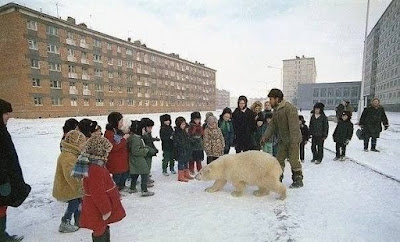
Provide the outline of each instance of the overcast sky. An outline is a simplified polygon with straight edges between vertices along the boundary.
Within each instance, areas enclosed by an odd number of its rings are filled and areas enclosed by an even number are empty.
[[[268,65],[282,67],[282,60],[303,55],[316,58],[317,74],[317,82],[361,80],[362,54],[367,0],[198,0],[115,0],[111,1],[101,0],[65,0],[59,1],[59,15],[64,19],[68,16],[75,17],[78,23],[85,22],[91,28],[124,39],[130,36],[134,40],[139,39],[149,47],[169,53],[173,52],[188,60],[201,62],[212,68],[217,70],[217,87],[229,90],[232,97],[242,94],[254,97],[266,96],[266,88],[276,87],[280,80],[280,69],[267,69]],[[20,4],[56,16],[56,0],[16,0]],[[373,27],[391,1],[387,0],[371,0],[369,30]],[[1,6],[9,1],[0,0]]]

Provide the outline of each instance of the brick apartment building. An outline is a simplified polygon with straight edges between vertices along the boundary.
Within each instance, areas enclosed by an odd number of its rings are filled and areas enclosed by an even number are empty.
[[[122,113],[136,113],[190,111],[195,110],[203,111],[215,109],[216,83],[216,71],[198,62],[193,63],[180,58],[178,54],[167,54],[148,48],[139,41],[122,40],[90,29],[84,24],[76,24],[74,19],[69,17],[66,21],[13,3],[0,6],[0,97],[12,103],[14,107],[14,116],[21,118],[37,118],[92,115],[105,115],[112,111],[118,111]]]
[[[216,93],[216,108],[217,110],[221,110],[225,108],[226,107],[230,107],[230,92],[226,90],[223,90],[217,89]]]

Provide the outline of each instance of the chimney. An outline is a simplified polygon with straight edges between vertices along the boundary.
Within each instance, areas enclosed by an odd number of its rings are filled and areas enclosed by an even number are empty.
[[[302,54],[302,58],[305,58],[304,54],[303,56]]]
[[[139,40],[135,40],[134,43],[136,45],[141,45],[141,41]]]
[[[80,27],[87,28],[87,25],[84,23],[80,23],[78,26]]]
[[[129,36],[127,40],[129,41],[127,42],[131,42],[131,38]]]
[[[74,24],[76,24],[76,20],[75,19],[71,17],[67,17],[67,22]]]

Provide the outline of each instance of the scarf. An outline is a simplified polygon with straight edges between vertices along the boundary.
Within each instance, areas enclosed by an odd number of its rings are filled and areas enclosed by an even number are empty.
[[[81,179],[85,178],[89,176],[88,172],[90,164],[94,164],[99,166],[104,167],[106,162],[103,158],[88,154],[84,152],[78,157],[78,158],[76,163],[71,173],[71,176],[77,178],[77,179]]]
[[[223,133],[226,134],[230,132],[232,130],[230,130],[231,128],[229,124],[229,122],[224,120],[223,122],[222,120],[221,126],[222,127],[220,127]]]

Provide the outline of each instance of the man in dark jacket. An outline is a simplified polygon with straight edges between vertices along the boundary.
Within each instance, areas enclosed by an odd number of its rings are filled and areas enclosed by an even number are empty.
[[[6,232],[6,212],[7,206],[17,207],[20,206],[27,197],[30,192],[31,188],[28,184],[25,183],[17,154],[10,135],[6,126],[12,110],[11,104],[1,99],[0,100],[0,176],[0,241],[21,241],[23,237],[11,236]]]
[[[378,98],[374,98],[371,103],[371,106],[365,108],[361,116],[359,124],[362,129],[363,129],[365,133],[364,146],[364,151],[368,151],[368,147],[370,138],[371,138],[371,151],[378,152],[380,151],[376,149],[377,139],[382,131],[382,123],[386,131],[389,126],[388,120],[384,108],[380,105],[380,101]]]
[[[292,178],[293,182],[290,187],[293,188],[298,188],[303,186],[303,180],[302,167],[299,158],[299,148],[302,138],[299,124],[298,113],[295,106],[283,99],[283,94],[281,90],[277,89],[272,89],[268,95],[271,105],[274,109],[274,113],[271,121],[261,140],[262,147],[275,133],[278,137],[278,152],[276,157],[282,167],[282,171],[284,171],[285,163],[285,159],[288,158],[292,171]],[[282,173],[281,179],[283,179],[283,175]]]
[[[329,129],[328,119],[324,112],[324,103],[316,103],[312,111],[313,114],[310,121],[309,130],[312,137],[312,145],[311,150],[312,148],[313,157],[312,162],[315,162],[315,164],[319,164],[322,162],[323,158],[324,142],[328,135]]]
[[[163,158],[162,165],[163,175],[168,176],[169,174],[167,173],[168,163],[170,166],[170,170],[172,174],[176,174],[174,167],[174,158],[173,135],[173,129],[171,125],[171,116],[167,114],[165,114],[160,116],[160,120],[161,124],[160,133],[161,143],[162,141]]]
[[[248,99],[244,96],[240,96],[238,100],[238,106],[233,113],[232,119],[235,136],[235,145],[236,153],[244,152],[250,150],[252,147],[252,135],[256,128],[254,120],[255,117],[253,112],[247,107]]]

